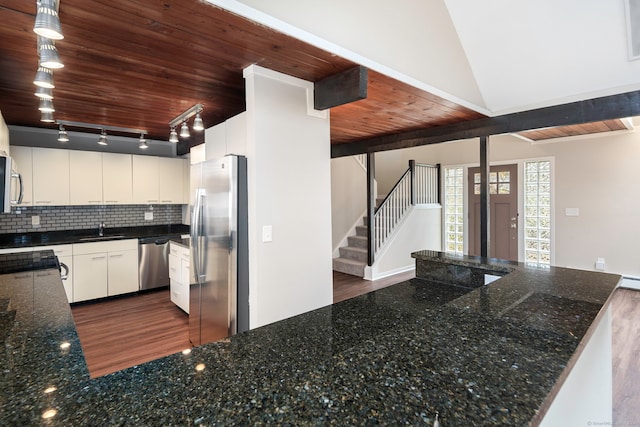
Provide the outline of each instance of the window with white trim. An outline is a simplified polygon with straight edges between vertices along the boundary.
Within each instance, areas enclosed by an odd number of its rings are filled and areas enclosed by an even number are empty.
[[[551,265],[551,161],[532,161],[525,162],[524,181],[525,194],[524,199],[524,244],[525,262],[546,265]]]
[[[463,255],[464,247],[464,170],[461,166],[460,167],[444,168],[444,202],[445,200],[444,231],[445,243],[444,252]]]

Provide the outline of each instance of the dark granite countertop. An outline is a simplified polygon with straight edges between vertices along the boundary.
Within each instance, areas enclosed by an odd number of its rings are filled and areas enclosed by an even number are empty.
[[[181,224],[173,224],[169,225],[162,225],[131,227],[109,227],[105,229],[103,237],[98,236],[98,229],[71,230],[42,232],[16,233],[0,234],[0,249],[7,248],[14,248],[77,243],[110,240],[155,237],[174,236],[189,233],[189,226]]]
[[[0,388],[2,406],[1,425],[143,425],[147,426],[194,425],[432,425],[436,411],[440,413],[441,426],[525,426],[533,419],[598,320],[601,309],[621,277],[615,275],[558,268],[533,268],[511,263],[510,273],[490,285],[473,288],[415,279],[243,333],[229,339],[195,348],[187,355],[180,353],[96,379],[89,379],[69,317],[69,310],[58,278],[56,295],[49,295],[42,311],[8,333],[3,361],[10,383]],[[57,346],[61,339],[71,341],[71,351],[63,356]],[[13,287],[5,274],[0,299]],[[57,410],[54,416],[45,422],[42,417],[50,409]],[[66,321],[43,322],[50,315]],[[23,294],[19,286],[14,286],[10,293]],[[50,385],[58,388],[52,393],[43,392]]]

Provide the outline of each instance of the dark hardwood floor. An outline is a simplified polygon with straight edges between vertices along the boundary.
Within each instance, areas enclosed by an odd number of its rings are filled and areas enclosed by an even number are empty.
[[[80,304],[72,307],[72,311],[87,364],[92,378],[97,377],[181,351],[191,346],[188,335],[188,315],[170,301],[169,289],[93,303]],[[334,303],[415,277],[413,272],[401,274],[376,281],[369,281],[342,273],[334,272],[333,282],[334,294]]]

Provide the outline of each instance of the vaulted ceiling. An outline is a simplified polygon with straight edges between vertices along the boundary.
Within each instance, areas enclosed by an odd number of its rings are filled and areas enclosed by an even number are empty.
[[[376,3],[362,14],[361,2],[320,1],[310,14],[309,3],[286,0],[275,2],[220,0],[201,1],[195,0],[61,0],[59,13],[65,38],[55,44],[66,67],[54,72],[55,119],[148,130],[152,139],[167,140],[170,120],[196,103],[204,104],[204,124],[209,127],[245,110],[242,70],[252,63],[313,82],[363,63],[369,70],[368,98],[331,109],[331,144],[351,143],[379,136],[457,124],[515,110],[640,88],[640,68],[634,79],[625,77],[640,65],[620,53],[620,46],[611,47],[617,64],[578,74],[578,66],[565,70],[567,63],[550,61],[541,45],[535,50],[537,57],[524,59],[535,37],[523,37],[529,29],[523,17],[518,18],[523,31],[513,32],[496,5],[472,5],[456,0],[410,1],[406,4]],[[36,9],[36,0],[0,0],[0,109],[8,125],[57,128],[56,124],[42,124],[32,82],[37,66],[36,37],[32,30]],[[604,15],[600,9],[581,14],[571,31]],[[605,23],[600,22],[600,29],[608,32],[621,16],[618,4]],[[463,12],[467,7],[473,16],[482,16],[486,25],[478,25]],[[499,62],[502,68],[491,72],[492,62],[503,56],[513,59]],[[529,40],[520,53],[514,46],[521,40]],[[504,3],[507,13],[525,12]],[[192,145],[202,139],[201,133],[187,142]],[[614,42],[624,42],[625,32],[621,31]],[[563,51],[555,49],[549,57],[554,60]],[[550,9],[550,0],[538,8],[543,11]],[[577,65],[586,66],[594,60],[589,57]],[[587,76],[580,85],[562,82],[579,80]],[[554,82],[544,93],[535,89],[547,85]],[[545,32],[558,33],[542,22]],[[547,33],[541,38],[546,44],[552,39]],[[580,49],[581,56],[588,57],[588,49]],[[519,85],[527,89],[513,96]],[[351,19],[360,11],[362,19]],[[527,93],[542,95],[527,98]],[[341,15],[334,13],[342,5]],[[552,24],[563,22],[558,18]]]

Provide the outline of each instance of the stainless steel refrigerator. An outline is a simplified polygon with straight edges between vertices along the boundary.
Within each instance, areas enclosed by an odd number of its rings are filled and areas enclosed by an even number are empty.
[[[249,329],[248,274],[247,197],[246,157],[229,155],[222,158],[195,164],[191,166],[191,246],[192,268],[196,282],[190,285],[190,307],[189,318],[190,340],[195,346],[218,340]]]

